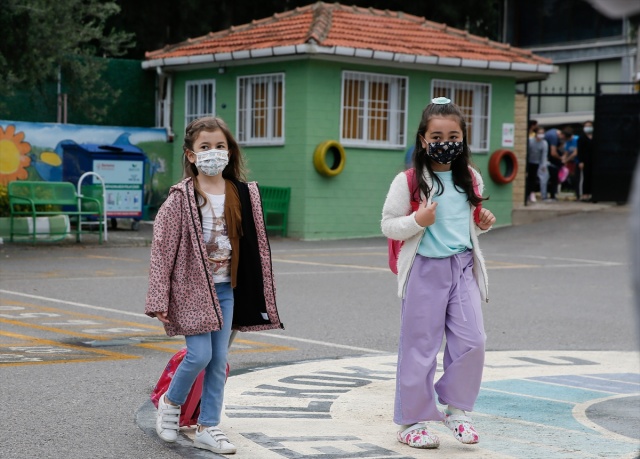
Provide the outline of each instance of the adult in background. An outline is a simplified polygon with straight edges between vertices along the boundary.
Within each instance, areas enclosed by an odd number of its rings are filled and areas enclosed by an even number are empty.
[[[583,134],[579,136],[577,147],[578,167],[579,176],[577,197],[585,202],[591,202],[591,192],[592,168],[594,156],[593,125],[593,121],[586,121],[583,125]]]
[[[528,125],[528,138],[530,139],[535,137],[536,135],[537,128],[539,127],[538,122],[537,120],[529,120]]]
[[[562,183],[569,178],[568,184],[573,187],[576,193],[578,192],[578,184],[576,172],[578,168],[578,150],[577,148],[578,138],[571,127],[567,126],[562,129],[560,136],[560,140],[561,146],[559,151],[563,164],[566,168],[563,175],[562,170],[559,174],[559,181]]]
[[[526,174],[525,194],[529,202],[536,202],[535,190],[536,186],[536,181],[539,176],[541,167],[546,168],[546,164],[549,147],[545,137],[545,129],[542,127],[537,127],[534,138],[529,138],[528,143],[528,150]],[[541,180],[540,187],[542,199],[546,199],[546,187],[547,183]]]
[[[553,128],[546,130],[545,139],[549,148],[548,157],[549,185],[549,200],[555,201],[558,190],[558,173],[563,164],[562,158],[559,150],[560,142],[560,130]]]

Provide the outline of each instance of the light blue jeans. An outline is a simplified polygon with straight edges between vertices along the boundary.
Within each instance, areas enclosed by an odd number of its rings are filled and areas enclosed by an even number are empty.
[[[229,341],[231,333],[234,303],[233,290],[229,282],[215,284],[215,288],[223,315],[223,326],[222,330],[196,335],[186,336],[187,354],[178,367],[172,380],[167,395],[168,399],[172,402],[181,405],[185,403],[189,392],[199,373],[204,369],[205,371],[198,423],[206,427],[217,426],[220,422],[223,401]]]

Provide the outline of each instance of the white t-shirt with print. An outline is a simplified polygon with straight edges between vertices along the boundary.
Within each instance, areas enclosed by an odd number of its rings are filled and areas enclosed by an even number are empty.
[[[201,209],[204,238],[213,273],[213,279],[215,283],[226,282],[231,282],[231,245],[228,236],[227,224],[224,214],[225,195],[214,195],[206,193],[207,201]]]

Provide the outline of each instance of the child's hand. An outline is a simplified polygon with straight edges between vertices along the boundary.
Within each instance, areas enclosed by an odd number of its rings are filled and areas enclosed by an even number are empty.
[[[167,312],[156,312],[155,315],[155,317],[163,323],[169,324],[170,322],[167,318]]]
[[[430,205],[426,200],[423,205],[420,206],[416,212],[414,217],[416,221],[420,226],[425,227],[432,225],[436,219],[436,212],[437,202],[433,202],[432,201]]]
[[[492,212],[485,208],[482,208],[479,214],[479,221],[475,224],[482,230],[487,230],[495,223],[496,219]]]

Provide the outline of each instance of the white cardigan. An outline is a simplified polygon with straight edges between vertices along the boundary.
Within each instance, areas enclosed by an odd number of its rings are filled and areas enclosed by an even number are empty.
[[[415,213],[411,208],[410,192],[405,172],[401,172],[394,179],[391,185],[383,207],[381,225],[382,233],[388,238],[404,241],[403,245],[398,258],[398,296],[404,299],[408,276],[421,240],[426,228],[419,225],[415,219]],[[479,246],[478,235],[488,231],[480,229],[475,223],[473,217],[474,206],[470,205],[470,232],[474,258],[473,273],[478,284],[482,301],[488,302],[488,278],[485,263]],[[472,169],[478,185],[478,191],[482,195],[484,186],[482,178],[478,172]],[[427,170],[423,172],[425,181],[431,186],[432,180]],[[420,192],[421,200],[425,199],[424,193]]]

